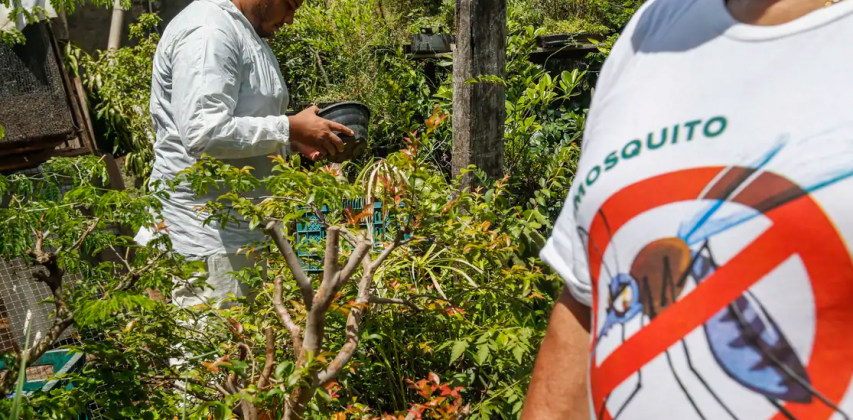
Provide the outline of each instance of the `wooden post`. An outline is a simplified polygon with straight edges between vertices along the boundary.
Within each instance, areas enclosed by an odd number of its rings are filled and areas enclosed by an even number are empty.
[[[472,163],[492,178],[501,178],[503,174],[505,107],[505,92],[503,86],[492,83],[467,84],[470,79],[483,75],[503,76],[505,72],[506,50],[506,0],[456,0],[457,41],[453,61],[454,96],[453,101],[453,141],[452,172],[456,176]],[[463,178],[463,186],[473,186],[473,176],[469,175]]]
[[[108,41],[108,49],[116,49],[120,48],[121,44],[122,32],[124,20],[124,15],[125,11],[120,0],[114,0],[111,23]]]

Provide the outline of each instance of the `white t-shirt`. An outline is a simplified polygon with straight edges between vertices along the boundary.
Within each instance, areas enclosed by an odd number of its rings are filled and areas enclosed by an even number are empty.
[[[588,119],[578,171],[565,206],[541,257],[561,274],[576,299],[591,306],[593,318],[590,366],[591,409],[594,418],[628,420],[684,420],[847,419],[853,417],[853,259],[849,248],[853,242],[853,0],[845,0],[780,26],[762,27],[740,24],[727,11],[723,0],[657,0],[644,5],[626,29],[603,68]]]

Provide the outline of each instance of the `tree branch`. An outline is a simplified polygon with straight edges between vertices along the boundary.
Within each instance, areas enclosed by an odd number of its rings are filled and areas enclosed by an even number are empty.
[[[323,281],[321,284],[321,290],[326,282],[326,280],[334,277],[338,272],[340,268],[338,262],[340,254],[339,241],[341,231],[338,227],[332,226],[326,229],[326,242],[325,259],[323,277]]]
[[[327,312],[337,293],[355,271],[359,263],[363,260],[369,260],[370,242],[363,239],[359,240],[358,244],[343,269],[338,270],[337,257],[340,227],[328,227],[327,232],[327,250],[326,261],[333,274],[325,273],[314,299],[314,305],[308,312],[301,352],[297,361],[297,367],[303,367],[308,353],[316,355],[321,351],[325,330],[325,319]],[[289,419],[301,419],[307,404],[313,396],[313,392],[319,382],[319,372],[315,369],[311,369],[308,373],[307,384],[299,387],[291,394],[284,418]],[[352,309],[348,320],[347,334],[348,338],[342,353],[347,353],[349,356],[338,355],[336,365],[343,366],[352,356],[358,342],[358,323],[361,317],[352,313],[360,314],[361,309],[360,305]],[[336,254],[332,265],[329,253]],[[365,294],[363,302],[368,298]]]
[[[264,391],[270,384],[269,379],[273,371],[275,364],[275,350],[274,333],[272,327],[268,327],[265,329],[266,347],[266,357],[263,369],[257,385],[259,391]]]
[[[345,227],[340,226],[342,227],[339,227],[340,230],[344,235],[348,242],[353,246],[357,246],[358,242],[358,237],[355,235]]]
[[[90,226],[86,229],[78,240],[69,250],[77,250],[81,248],[85,240],[97,227],[100,221],[100,218],[95,218]]]
[[[263,229],[266,234],[272,238],[275,243],[298,284],[303,298],[303,302],[308,310],[313,306],[314,291],[310,279],[303,269],[296,253],[290,243],[279,228],[276,222],[271,221],[267,223],[266,227]]]
[[[128,264],[130,272],[125,275],[121,283],[113,290],[118,291],[125,291],[130,290],[143,275],[155,266],[158,261],[167,254],[165,252],[161,252],[151,260],[142,268],[138,270],[132,270]]]
[[[406,232],[401,229],[396,234],[393,240],[389,246],[381,253],[371,265],[371,268],[374,270],[378,269],[381,265],[393,252],[400,244]]]
[[[297,354],[297,355],[301,353],[302,345],[302,332],[300,328],[293,320],[283,303],[283,288],[282,286],[283,276],[276,276],[274,280],[275,289],[274,291],[273,302],[275,309],[284,325],[288,331],[293,342],[294,350]]]
[[[222,385],[218,384],[214,384],[214,386],[218,392],[219,392],[225,397],[227,397],[231,395],[231,392],[230,392],[223,387]]]
[[[344,268],[338,273],[334,283],[335,293],[348,281],[355,271],[362,260],[366,257],[368,257],[372,246],[370,241],[369,241],[361,237]]]
[[[369,300],[370,289],[375,271],[369,255],[364,255],[361,260],[364,270],[358,285],[358,292],[356,303],[351,309],[347,317],[346,336],[344,344],[332,362],[323,371],[318,374],[318,385],[322,386],[335,379],[352,358],[360,340],[360,324],[365,309]]]

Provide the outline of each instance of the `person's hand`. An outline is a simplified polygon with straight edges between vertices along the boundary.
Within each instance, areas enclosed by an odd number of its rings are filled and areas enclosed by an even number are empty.
[[[318,117],[319,107],[312,106],[289,118],[290,126],[290,139],[294,150],[313,160],[320,159],[328,154],[333,155],[344,150],[343,143],[335,132],[353,136],[354,132],[344,125]]]

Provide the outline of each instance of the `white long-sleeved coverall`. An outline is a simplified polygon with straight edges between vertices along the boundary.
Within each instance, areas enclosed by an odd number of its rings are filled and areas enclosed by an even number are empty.
[[[150,110],[156,132],[155,157],[151,180],[171,180],[179,172],[192,165],[205,153],[237,167],[253,166],[257,177],[269,174],[272,164],[267,156],[283,151],[289,140],[289,122],[284,113],[290,99],[276,59],[266,42],[258,36],[245,17],[230,0],[195,0],[173,19],[164,32],[155,54],[152,79]],[[163,215],[175,252],[207,263],[209,288],[193,290],[178,288],[173,294],[174,303],[189,307],[203,302],[199,299],[222,301],[230,295],[245,296],[248,291],[228,273],[252,264],[245,256],[235,256],[237,250],[264,237],[259,231],[250,231],[245,222],[238,226],[230,222],[224,229],[216,223],[203,224],[204,217],[195,210],[223,194],[224,190],[213,190],[199,198],[186,186],[182,185],[163,202]],[[145,243],[151,234],[141,231],[136,241]]]

